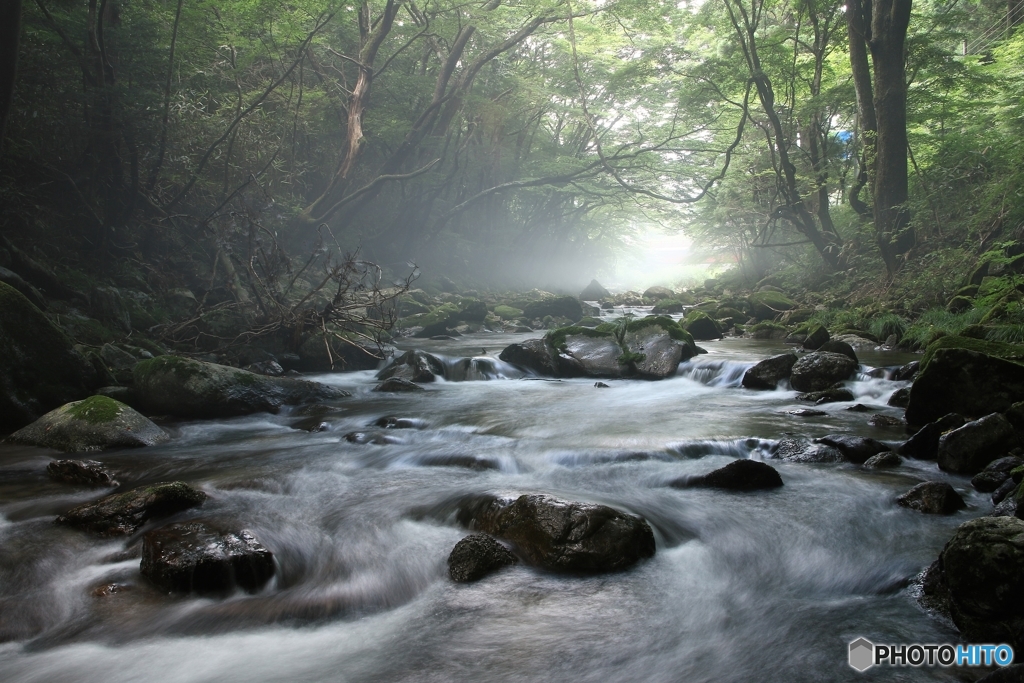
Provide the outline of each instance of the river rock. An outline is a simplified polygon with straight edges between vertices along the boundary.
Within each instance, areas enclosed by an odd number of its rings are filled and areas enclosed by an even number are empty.
[[[783,482],[777,470],[769,465],[760,461],[745,459],[738,459],[727,465],[704,475],[684,477],[673,481],[670,485],[677,488],[699,487],[712,488],[740,491],[749,491],[775,488],[783,486]]]
[[[439,376],[443,378],[445,374],[445,365],[440,359],[433,355],[420,350],[411,350],[396,358],[377,374],[377,379],[386,380],[392,378],[397,378],[419,383],[426,383],[433,382]]]
[[[1024,459],[1011,455],[993,460],[980,472],[972,478],[971,483],[976,490],[987,493],[996,491],[1003,483],[1011,478],[1011,471],[1024,464]]]
[[[896,502],[901,506],[929,514],[935,514],[948,515],[966,507],[966,503],[951,485],[945,482],[935,481],[929,481],[918,484],[897,498]]]
[[[765,320],[773,320],[783,312],[800,308],[798,304],[779,292],[763,290],[749,295],[748,300],[752,315],[760,321]]]
[[[1010,361],[963,348],[938,348],[925,364],[911,388],[906,417],[908,424],[924,424],[951,412],[974,417],[1005,411],[1018,401],[1024,400],[1024,366]]]
[[[598,504],[565,501],[547,495],[527,494],[513,500],[496,498],[486,499],[472,511],[463,511],[459,517],[471,519],[475,528],[511,542],[521,556],[530,564],[554,571],[583,572],[604,572],[621,570],[655,554],[654,533],[644,519]]]
[[[249,530],[223,531],[201,520],[185,523],[173,524],[150,531],[143,536],[141,574],[164,590],[177,592],[226,593],[238,587],[249,592],[257,592],[273,575],[275,570],[273,554],[258,541]]]
[[[946,432],[962,427],[968,421],[960,415],[955,413],[950,413],[933,422],[926,425],[920,429],[896,450],[901,455],[917,459],[932,460],[937,459],[939,441],[940,437]]]
[[[702,311],[698,310],[693,310],[686,317],[682,324],[683,328],[692,335],[693,339],[698,341],[722,339],[722,332],[720,327],[717,322]]]
[[[803,348],[810,350],[818,350],[824,344],[830,340],[830,336],[828,330],[823,326],[819,324],[811,327],[802,343]]]
[[[606,289],[594,278],[587,287],[583,289],[578,298],[582,301],[598,301],[609,298],[611,296],[610,292]]]
[[[902,463],[902,458],[897,454],[890,451],[874,454],[864,462],[863,467],[870,469],[882,469],[899,467]]]
[[[50,462],[47,466],[46,471],[49,478],[59,482],[80,485],[106,487],[115,487],[119,485],[113,474],[97,461],[87,460],[58,460]]]
[[[131,535],[150,519],[167,516],[202,504],[207,498],[206,494],[182,482],[172,482],[140,487],[127,492],[114,494],[79,506],[58,517],[57,523],[75,527],[106,536]]]
[[[832,434],[815,439],[815,442],[824,444],[835,448],[841,452],[846,460],[858,464],[863,464],[873,455],[889,451],[889,447],[875,439],[848,435]]]
[[[1009,497],[1012,499],[1014,497],[1009,495],[1015,491],[1019,484],[1010,477],[1001,484],[992,493],[991,499],[994,505],[999,505]]]
[[[0,282],[0,430],[7,431],[19,428],[32,422],[47,412],[64,404],[87,397],[96,385],[97,376],[94,368],[83,356],[74,350],[68,337],[22,294],[8,285]]]
[[[116,447],[139,447],[152,445],[169,440],[168,434],[150,420],[128,406],[106,396],[92,396],[81,401],[71,402],[52,411],[8,437],[11,442],[48,448],[69,452],[81,452],[98,451]]]
[[[916,376],[920,369],[920,361],[913,361],[897,368],[894,372],[892,378],[895,381],[907,381],[911,380]]]
[[[624,353],[613,337],[594,337],[575,334],[566,337],[564,347],[559,353],[559,364],[560,374],[574,375],[577,368],[584,374],[591,377],[607,377],[618,378],[627,374],[628,368],[619,363],[619,357]]]
[[[789,378],[793,367],[799,358],[794,353],[786,353],[768,358],[757,363],[746,371],[742,379],[742,386],[751,389],[758,389],[771,390],[776,388],[779,381]]]
[[[939,577],[937,583],[948,594],[950,616],[966,641],[978,643],[1007,643],[1018,650],[1024,645],[1024,583],[1019,580],[1024,571],[1024,521],[1013,517],[979,517],[962,524],[941,552],[938,563]]]
[[[404,378],[396,377],[391,377],[374,387],[373,391],[389,393],[414,392],[425,391],[425,389],[417,384]]]
[[[886,404],[892,407],[905,408],[909,405],[910,395],[910,387],[901,387],[892,394]]]
[[[787,414],[798,417],[815,417],[824,416],[828,414],[827,412],[822,410],[801,408],[793,410],[786,411]]]
[[[879,346],[879,342],[854,334],[840,334],[830,340],[849,347],[853,351],[870,351]]]
[[[577,322],[583,318],[583,311],[579,300],[571,296],[563,296],[531,302],[524,307],[524,316],[530,319],[542,319],[549,315],[558,318],[567,318],[573,322]]]
[[[643,292],[643,298],[650,300],[675,299],[677,298],[675,292],[671,289],[661,286],[652,286]]]
[[[799,359],[793,366],[790,378],[791,385],[798,391],[805,392],[821,391],[830,387],[836,383],[850,378],[858,368],[858,364],[845,355],[834,353],[817,351],[808,354]]]
[[[1016,445],[1018,440],[1012,425],[1000,413],[994,413],[981,419],[966,423],[961,427],[943,434],[939,439],[937,458],[940,469],[961,474],[975,474],[982,470],[987,464],[1004,454]]]
[[[687,347],[672,338],[669,333],[656,323],[627,331],[623,338],[623,344],[630,353],[643,355],[644,359],[635,363],[636,373],[642,377],[653,379],[661,379],[675,375],[681,360],[690,356]]]
[[[788,438],[778,440],[778,444],[770,457],[788,462],[811,463],[829,463],[842,462],[844,457],[841,451],[835,447],[820,443],[811,443],[806,441]]]
[[[531,339],[518,343],[514,343],[506,347],[499,355],[499,359],[542,376],[553,377],[558,375],[553,353],[543,339]]]
[[[859,365],[859,360],[856,355],[855,351],[851,345],[837,337],[836,339],[831,339],[820,346],[818,351],[822,352],[835,353],[843,355],[849,358]]]
[[[284,405],[293,405],[336,399],[351,395],[346,391],[316,382],[286,377],[266,377],[235,368],[176,356],[161,356],[137,364],[133,371],[135,395],[143,408],[153,413],[199,418],[230,417],[265,411],[276,412]]]
[[[472,534],[457,542],[447,560],[450,578],[454,581],[461,583],[474,582],[502,568],[516,563],[516,558],[507,548],[486,534]]]
[[[837,402],[852,401],[856,398],[852,392],[841,383],[838,383],[824,390],[798,394],[796,398],[800,400],[812,402],[816,404],[821,404]]]

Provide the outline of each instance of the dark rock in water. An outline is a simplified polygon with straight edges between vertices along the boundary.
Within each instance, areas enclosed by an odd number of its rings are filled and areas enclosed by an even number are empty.
[[[580,293],[579,298],[582,301],[598,301],[607,298],[611,296],[610,292],[603,287],[596,279],[593,279],[587,287]]]
[[[610,388],[608,384],[599,381],[594,384],[595,388]]]
[[[1005,500],[1014,498],[1010,494],[1020,485],[1010,477],[1001,484],[999,486],[992,494],[991,498],[994,505],[999,505]]]
[[[226,593],[238,587],[250,592],[259,590],[275,574],[273,554],[256,539],[251,532],[244,530],[233,532],[223,531],[204,522],[197,521],[166,526],[148,532],[143,536],[141,574],[164,590],[177,592]]]
[[[854,394],[840,383],[837,384],[822,391],[817,391],[800,394],[797,395],[796,399],[812,402],[816,404],[821,404],[856,400]]]
[[[91,486],[114,487],[119,485],[113,474],[100,463],[92,460],[58,460],[48,463],[46,470],[48,477],[52,480],[65,483]]]
[[[394,393],[403,392],[412,392],[425,391],[425,389],[417,384],[406,379],[396,377],[392,377],[377,385],[372,391]]]
[[[962,498],[951,485],[945,482],[933,481],[927,481],[919,484],[897,498],[896,502],[901,506],[929,514],[937,514],[948,515],[966,507],[965,503]]]
[[[825,410],[806,409],[799,409],[786,411],[787,414],[799,417],[813,417],[824,416],[828,414]]]
[[[265,360],[245,365],[244,370],[257,374],[276,377],[284,375],[284,369],[276,360]]]
[[[838,449],[848,461],[858,464],[862,464],[869,458],[875,454],[885,452],[890,450],[888,446],[874,439],[848,435],[832,434],[815,439],[815,443],[821,443]]]
[[[868,458],[864,463],[864,467],[870,469],[879,469],[899,467],[902,463],[902,458],[894,452],[888,451],[887,452],[879,453]]]
[[[564,349],[559,352],[558,361],[562,375],[583,374],[593,377],[607,377],[618,378],[626,375],[629,369],[618,361],[623,351],[613,337],[592,337],[579,334],[566,336]],[[577,367],[581,373],[575,372]]]
[[[1011,479],[1011,471],[1024,464],[1024,459],[1016,456],[1005,456],[991,462],[979,473],[972,478],[971,483],[974,488],[981,492],[994,492],[1006,481]]]
[[[902,427],[906,425],[902,420],[894,417],[879,414],[873,416],[868,420],[868,424],[875,427]]]
[[[939,439],[937,459],[940,469],[961,474],[974,474],[980,471],[988,464],[1017,445],[1018,438],[1011,424],[1000,413],[994,413],[978,420],[966,423],[961,427],[943,434]]]
[[[89,395],[97,382],[97,371],[81,354],[74,350],[68,337],[22,294],[8,285],[0,282],[0,430],[5,431],[16,429],[30,423],[54,408]]]
[[[164,517],[202,504],[207,498],[206,494],[182,482],[172,482],[140,487],[127,492],[109,495],[99,500],[81,505],[58,517],[57,523],[75,527],[105,536],[131,535],[150,519]]]
[[[857,370],[859,364],[842,354],[818,351],[804,355],[793,365],[790,380],[791,384],[796,391],[807,392],[821,391],[830,387],[836,383],[850,378]]]
[[[446,341],[453,340],[456,338],[450,334],[442,334],[440,335],[436,335],[429,337],[430,340],[439,341]]]
[[[634,365],[637,374],[642,377],[653,379],[661,379],[674,376],[682,359],[690,357],[690,351],[681,343],[672,338],[669,332],[656,323],[644,326],[631,326],[623,336],[623,345],[628,352],[644,356],[642,360],[636,361]]]
[[[567,318],[573,322],[577,322],[583,318],[583,311],[579,300],[570,296],[565,296],[531,302],[524,307],[524,316],[531,320],[542,319],[547,316]]]
[[[898,368],[893,374],[892,380],[897,381],[905,381],[913,379],[915,375],[919,372],[920,366],[920,361],[913,361]]]
[[[794,439],[786,438],[780,440],[771,457],[789,462],[812,463],[827,463],[842,462],[844,457],[841,451],[834,447],[823,444],[813,443]]]
[[[330,431],[330,423],[324,421],[319,417],[314,416],[302,419],[288,425],[293,429],[315,433]]]
[[[722,332],[720,327],[716,321],[702,311],[698,310],[694,310],[688,314],[682,324],[683,328],[692,335],[693,339],[697,341],[714,340],[722,338]]]
[[[364,445],[368,444],[377,445],[387,445],[401,442],[395,438],[379,432],[366,432],[356,431],[345,434],[343,438],[350,443]]]
[[[903,387],[896,390],[891,396],[886,404],[892,407],[905,408],[909,405],[910,397],[910,387]]]
[[[293,410],[291,414],[295,416],[321,417],[332,413],[339,412],[343,410],[336,407],[320,403],[314,403],[301,406]]]
[[[93,396],[86,399],[66,404],[50,412],[8,437],[11,442],[50,448],[67,452],[79,452],[98,451],[116,447],[138,447],[154,445],[169,440],[168,434],[154,423],[128,406],[106,396]]]
[[[846,356],[859,366],[859,361],[853,348],[849,343],[838,339],[831,339],[820,346],[818,350],[820,352],[834,353]]]
[[[852,406],[847,407],[846,410],[856,412],[872,412],[874,409],[870,407],[859,403]]]
[[[783,486],[783,482],[776,469],[765,463],[747,459],[739,459],[721,468],[704,475],[693,477],[686,477],[673,481],[670,485],[677,488],[697,487],[714,488],[741,491],[747,491],[776,488]]]
[[[500,463],[494,459],[464,454],[436,454],[423,456],[417,459],[417,464],[427,467],[455,467],[479,471],[500,469]]]
[[[474,510],[462,510],[459,518],[471,520],[475,528],[513,543],[519,555],[532,565],[555,571],[582,572],[604,572],[621,570],[655,554],[655,542],[653,532],[645,520],[603,505],[566,501],[545,495],[521,495],[514,500],[492,498],[479,501]]]
[[[162,356],[137,363],[133,371],[135,394],[143,408],[152,413],[204,418],[238,416],[262,411],[276,412],[282,406],[336,399],[351,395],[344,390],[310,381],[284,377],[266,377],[235,368],[176,356]]]
[[[1024,399],[1024,365],[963,348],[939,348],[931,355],[912,387],[906,417],[909,424],[924,424],[950,412],[956,412],[971,417],[1006,411],[1016,402]]]
[[[808,333],[802,343],[803,348],[810,350],[817,350],[821,348],[823,344],[829,341],[830,337],[827,329],[821,325],[814,325]]]
[[[486,534],[472,534],[459,541],[454,547],[447,560],[450,578],[458,583],[474,582],[502,568],[516,563],[516,558],[508,549]]]
[[[935,460],[938,455],[939,440],[943,433],[962,427],[967,422],[960,414],[950,413],[935,421],[926,425],[919,430],[896,450],[900,455],[923,460]]]
[[[1019,580],[1024,571],[1024,521],[1013,517],[999,516],[973,519],[962,524],[939,555],[937,588],[948,596],[949,614],[965,641],[978,643],[1006,643],[1018,650],[1024,645],[1024,583]]]
[[[445,377],[445,367],[443,362],[431,354],[422,351],[414,350],[407,352],[396,358],[386,367],[377,374],[377,379],[386,380],[392,378],[396,378],[418,383],[434,382],[437,376]]]
[[[394,416],[386,416],[380,418],[374,422],[375,426],[386,429],[422,429],[426,424],[421,420],[409,418],[401,418]]]
[[[979,679],[976,683],[1024,683],[1024,664],[1013,664],[1006,667],[998,669]]]
[[[799,358],[794,354],[786,353],[760,361],[746,371],[742,379],[742,386],[751,389],[761,389],[768,390],[775,389],[779,381],[789,378],[793,367]]]
[[[675,299],[677,298],[675,293],[672,289],[662,286],[653,286],[646,289],[642,295],[644,299],[652,300]]]
[[[554,355],[543,339],[531,339],[522,342],[509,345],[499,354],[499,359],[540,375],[550,377],[558,376],[558,371],[555,364]]]

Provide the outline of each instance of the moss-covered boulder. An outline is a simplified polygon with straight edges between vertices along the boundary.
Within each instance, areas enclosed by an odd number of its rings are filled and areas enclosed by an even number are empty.
[[[683,328],[692,335],[695,340],[700,341],[718,339],[722,338],[722,331],[718,323],[707,314],[700,310],[692,310],[686,316],[682,324]]]
[[[827,389],[836,383],[850,378],[857,370],[858,364],[846,356],[841,354],[817,351],[804,355],[793,365],[790,378],[793,388],[802,392],[815,392]]]
[[[713,317],[720,321],[724,321],[728,326],[745,323],[748,317],[739,310],[733,307],[723,306],[718,308]]]
[[[1024,346],[991,342],[962,337],[946,336],[929,345],[922,360],[919,375],[912,386],[906,413],[907,423],[914,425],[923,425],[932,422],[949,413],[957,413],[970,417],[978,417],[1007,410],[1015,403],[1024,399]]]
[[[785,339],[789,336],[789,332],[788,328],[780,324],[768,321],[761,321],[745,329],[748,336],[754,339],[767,340],[781,340]]]
[[[665,298],[657,301],[652,308],[652,313],[657,314],[664,314],[681,313],[684,308],[684,304],[676,298]]]
[[[547,341],[557,352],[556,361],[561,375],[570,376],[609,377],[613,378],[624,377],[632,373],[629,360],[643,360],[625,358],[624,353],[614,335],[587,328],[572,327],[555,330],[556,337]]]
[[[779,292],[763,290],[752,294],[747,298],[753,316],[759,320],[772,320],[784,312],[799,308],[799,304]]]
[[[579,300],[571,296],[563,296],[531,302],[524,307],[524,316],[530,319],[542,319],[549,315],[555,318],[566,318],[573,322],[579,321],[583,316],[583,310]]]
[[[510,320],[522,317],[524,313],[522,309],[521,309],[506,305],[496,305],[493,310],[494,314],[505,320]]]
[[[810,350],[817,350],[830,340],[830,336],[828,330],[823,326],[819,324],[815,324],[808,327],[806,336],[803,342],[803,348]]]
[[[133,534],[149,520],[166,516],[201,505],[208,497],[202,492],[180,481],[140,487],[123,493],[114,494],[76,507],[56,519],[56,523],[78,528],[105,536],[123,536]]]
[[[66,403],[89,396],[96,380],[96,372],[89,362],[72,348],[72,344],[68,337],[22,294],[8,285],[0,283],[0,431],[16,429],[33,421],[45,413]]]
[[[544,339],[530,339],[522,342],[512,344],[503,349],[499,356],[500,360],[510,363],[518,367],[541,376],[552,377],[557,376],[558,372],[552,350]]]
[[[139,447],[152,445],[168,440],[167,433],[147,418],[128,406],[111,398],[96,395],[83,400],[69,403],[54,410],[8,437],[11,442],[54,449],[66,452],[79,452],[98,451],[116,447]]]
[[[302,404],[342,398],[351,394],[343,390],[315,382],[291,378],[263,376],[235,368],[176,356],[161,356],[137,364],[133,370],[134,396],[141,407],[152,413],[201,418],[230,417],[265,411],[276,412],[281,406]]]
[[[786,353],[763,360],[753,366],[746,371],[742,379],[742,386],[749,389],[772,390],[776,388],[779,382],[790,377],[794,365],[799,357],[793,353]]]
[[[622,341],[627,358],[632,358],[632,367],[636,374],[649,379],[661,379],[675,375],[680,362],[689,358],[696,354],[693,338],[671,319],[660,317],[653,317],[632,321],[627,324]]]
[[[678,299],[675,293],[672,289],[662,286],[651,286],[643,292],[643,298],[649,300]]]

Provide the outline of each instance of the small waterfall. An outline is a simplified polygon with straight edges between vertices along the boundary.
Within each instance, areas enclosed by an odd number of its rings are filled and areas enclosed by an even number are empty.
[[[700,360],[681,364],[678,369],[677,374],[702,384],[715,387],[739,387],[746,371],[755,364],[755,362],[728,360]]]
[[[445,364],[445,379],[449,381],[474,381],[500,379],[518,379],[525,376],[524,372],[512,365],[499,359],[486,356],[455,358],[439,357]]]
[[[772,452],[777,446],[777,441],[757,438],[743,438],[741,439],[703,439],[678,442],[666,445],[666,450],[671,454],[677,457],[689,459],[695,459],[710,455],[725,455],[737,458],[748,458],[760,460],[770,456]]]

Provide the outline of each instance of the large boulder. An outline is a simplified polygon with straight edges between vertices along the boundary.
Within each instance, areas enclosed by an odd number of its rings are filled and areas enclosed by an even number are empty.
[[[727,465],[704,475],[684,477],[671,482],[671,486],[679,488],[699,487],[743,491],[749,491],[775,488],[783,486],[783,482],[777,470],[769,465],[760,461],[745,459],[738,459]]]
[[[815,439],[816,442],[835,448],[841,452],[847,461],[858,464],[863,464],[873,456],[890,450],[888,446],[872,438],[838,434],[832,434]]]
[[[82,355],[75,351],[66,335],[23,295],[8,285],[0,282],[0,431],[13,430],[28,424],[54,408],[89,395],[96,382],[96,371]]]
[[[445,363],[435,356],[426,352],[418,350],[410,350],[395,359],[377,374],[377,379],[386,380],[392,378],[396,378],[419,383],[433,382],[438,376],[445,378]]]
[[[960,414],[950,413],[933,422],[927,424],[919,430],[897,449],[898,454],[917,459],[932,460],[937,459],[938,453],[939,439],[944,433],[962,427],[967,421]]]
[[[510,541],[520,556],[533,565],[555,571],[580,572],[601,572],[621,570],[655,554],[655,541],[653,531],[644,519],[598,504],[565,501],[547,495],[531,494],[512,499],[492,498],[479,500],[471,510],[460,510],[460,518],[479,530]]]
[[[975,518],[962,524],[944,548],[934,569],[939,574],[930,589],[926,581],[926,593],[943,592],[948,599],[950,616],[966,641],[978,643],[1007,643],[1018,650],[1024,646],[1024,583],[1019,579],[1024,573],[1024,520],[1009,516]]]
[[[646,378],[661,379],[675,375],[680,362],[691,357],[690,349],[686,344],[672,338],[671,333],[656,323],[642,326],[636,325],[645,321],[641,320],[628,326],[623,338],[623,345],[628,353],[637,357],[642,356],[642,360],[633,361],[636,374]]]
[[[794,389],[803,392],[823,391],[838,382],[851,378],[858,368],[857,362],[844,355],[835,353],[818,351],[804,355],[793,365],[790,378],[790,382]]]
[[[966,507],[966,503],[951,485],[946,482],[928,481],[918,484],[896,499],[898,505],[928,514],[948,515]]]
[[[752,294],[747,298],[753,316],[759,320],[772,320],[784,312],[799,308],[799,304],[779,292],[763,290]]]
[[[516,366],[542,376],[554,377],[558,374],[553,354],[550,348],[543,339],[530,339],[522,342],[512,344],[503,349],[499,356],[500,360],[510,363]]]
[[[937,453],[937,459],[940,469],[960,474],[976,474],[992,461],[1000,457],[1017,445],[1017,437],[1012,425],[1000,413],[994,413],[977,420],[967,423],[940,436]]]
[[[661,286],[653,286],[643,292],[643,299],[653,300],[672,299],[677,299],[675,292],[671,289]]]
[[[686,317],[683,323],[683,328],[692,335],[695,341],[713,340],[722,338],[722,332],[718,323],[701,310],[693,310]]]
[[[818,352],[838,353],[846,356],[859,365],[859,360],[853,347],[849,344],[841,339],[829,339],[819,346]]]
[[[150,420],[128,406],[105,396],[92,396],[86,399],[66,404],[46,414],[31,424],[15,432],[7,439],[11,442],[54,449],[66,452],[79,452],[98,451],[116,447],[138,447],[154,445],[170,439],[168,434]]]
[[[971,483],[976,490],[986,493],[991,493],[997,490],[1007,481],[1011,479],[1011,471],[1024,465],[1024,459],[1014,455],[1009,455],[992,461],[980,472],[972,478]]]
[[[1006,410],[1014,403],[1024,399],[1024,366],[1014,361],[1024,357],[1015,355],[1024,348],[1013,345],[1005,345],[958,337],[948,338],[944,337],[928,347],[921,364],[920,373],[911,388],[906,414],[907,423],[917,425],[926,424],[952,411],[972,418]],[[1002,353],[1006,358],[995,356]]]
[[[256,592],[274,575],[274,555],[248,531],[223,531],[202,520],[165,526],[148,532],[143,536],[141,574],[164,590],[177,592],[226,593],[238,587],[249,592]]]
[[[530,319],[542,319],[549,315],[558,318],[567,318],[575,323],[583,318],[583,311],[579,300],[570,296],[564,296],[531,302],[524,307],[524,316]]]
[[[340,398],[351,395],[344,390],[311,381],[282,377],[268,377],[231,367],[175,356],[161,356],[138,363],[133,371],[134,394],[142,408],[153,413],[177,415],[183,417],[230,417],[265,411],[276,412],[282,405],[296,405]]]
[[[629,374],[630,368],[619,361],[624,353],[615,338],[610,335],[575,333],[566,335],[564,345],[559,349],[558,360],[561,374],[582,374],[592,377],[610,377],[617,378]],[[579,372],[574,372],[578,368]]]
[[[771,390],[777,387],[778,382],[789,378],[794,365],[799,357],[792,353],[786,353],[766,359],[757,363],[746,371],[742,379],[742,386],[751,389],[762,389]]]
[[[516,563],[516,558],[507,548],[486,534],[472,534],[457,542],[447,560],[450,578],[455,582],[464,583],[476,581],[493,572]]]
[[[845,461],[843,453],[835,447],[822,443],[813,443],[797,439],[785,438],[780,440],[771,453],[771,457],[788,462],[807,463],[833,463]]]
[[[75,527],[105,536],[116,536],[131,535],[151,519],[167,516],[202,504],[207,498],[206,494],[182,482],[172,482],[140,487],[127,492],[109,495],[99,500],[83,504],[58,517],[57,523]]]
[[[598,301],[607,298],[611,296],[610,292],[606,289],[594,278],[587,287],[580,293],[579,298],[582,301]]]

